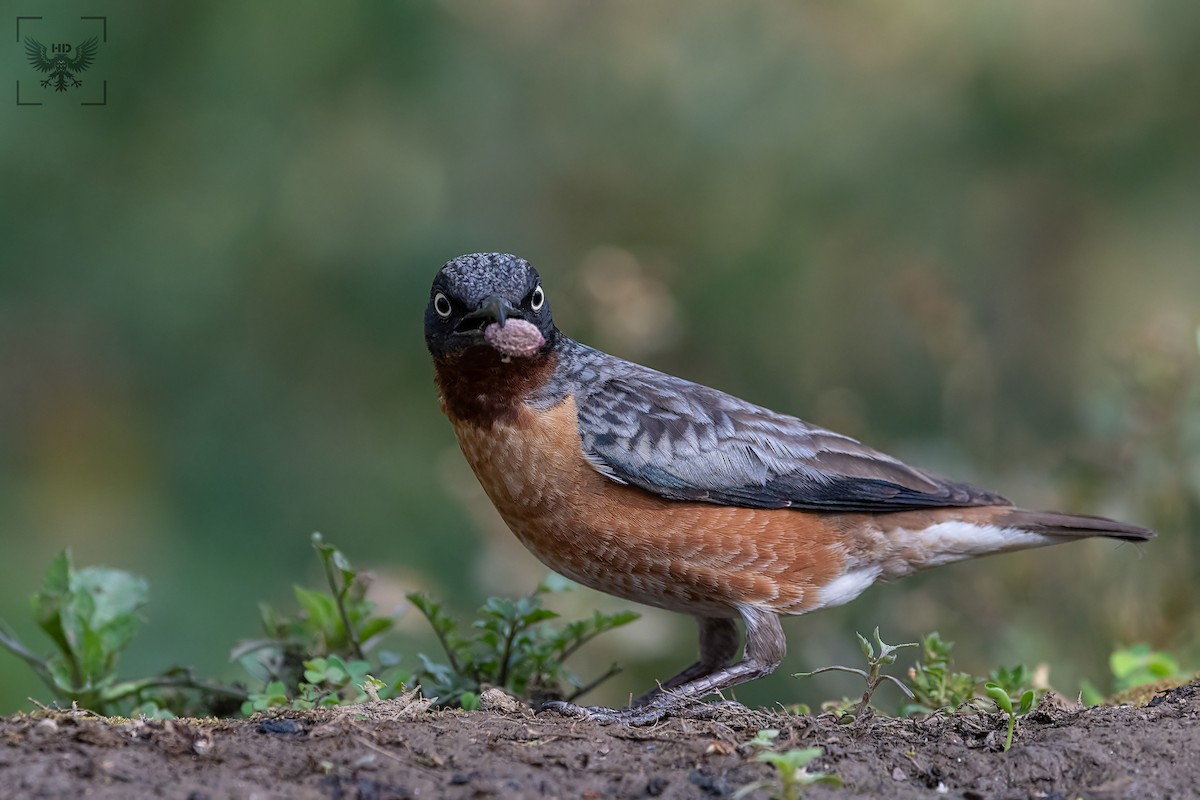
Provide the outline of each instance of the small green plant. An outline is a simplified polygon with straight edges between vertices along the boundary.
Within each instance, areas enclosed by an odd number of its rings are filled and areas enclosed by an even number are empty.
[[[1153,650],[1148,644],[1141,643],[1114,650],[1109,656],[1109,665],[1113,678],[1114,695],[1107,697],[1090,682],[1084,680],[1081,685],[1081,694],[1085,703],[1090,706],[1108,703],[1145,703],[1148,689],[1162,688],[1176,682],[1187,680],[1191,674],[1188,670],[1183,669],[1177,659],[1165,652]]]
[[[1014,698],[1007,689],[996,683],[988,681],[984,686],[987,696],[992,699],[998,709],[1008,715],[1008,723],[1006,739],[1003,749],[1006,753],[1011,748],[1016,716],[1027,714],[1033,707],[1035,700],[1035,692],[1031,689],[1026,689]]]
[[[146,580],[119,570],[95,567],[75,570],[66,551],[54,559],[32,604],[35,620],[57,649],[44,657],[30,650],[7,625],[0,621],[0,645],[28,663],[60,701],[103,714],[143,714],[148,716],[249,714],[281,707],[297,709],[342,705],[398,696],[415,676],[398,668],[399,658],[378,645],[394,627],[395,615],[377,613],[375,604],[366,599],[369,578],[317,533],[311,541],[324,569],[327,592],[294,586],[299,612],[287,617],[264,603],[259,609],[265,636],[235,645],[230,658],[244,668],[261,689],[251,692],[240,686],[196,679],[187,669],[175,668],[146,679],[118,680],[117,660],[140,626],[139,611],[148,600]],[[602,614],[556,626],[545,624],[558,615],[541,606],[543,594],[554,589],[544,584],[530,596],[516,600],[490,597],[465,637],[437,602],[417,594],[409,599],[426,616],[446,651],[449,664],[435,663],[422,654],[419,675],[423,691],[447,698],[446,705],[476,708],[481,686],[494,685],[535,699],[561,696],[563,682],[573,689],[571,700],[619,671],[616,666],[586,685],[562,667],[565,660],[595,636],[634,621],[636,612]]]
[[[932,713],[944,709],[957,709],[976,700],[976,688],[981,681],[969,673],[954,671],[951,653],[954,643],[942,639],[936,631],[921,638],[919,661],[908,671],[909,684],[914,697],[913,702],[901,708],[901,716]]]
[[[66,550],[56,557],[47,572],[42,589],[32,600],[35,621],[57,648],[50,656],[39,656],[23,644],[9,627],[0,622],[0,645],[27,662],[51,690],[59,702],[74,704],[100,714],[141,714],[160,717],[181,714],[225,715],[240,710],[247,714],[274,707],[306,708],[360,702],[366,699],[391,696],[408,676],[395,671],[390,682],[378,681],[368,673],[381,673],[396,664],[396,657],[383,651],[371,653],[380,636],[392,628],[393,617],[375,614],[374,605],[365,599],[367,577],[353,569],[342,553],[314,534],[311,541],[322,562],[330,591],[326,593],[294,587],[302,611],[294,618],[283,617],[264,604],[261,608],[266,638],[237,645],[232,655],[264,688],[250,693],[241,686],[197,679],[185,668],[173,668],[153,677],[134,680],[117,680],[117,660],[140,626],[139,612],[148,600],[148,585],[143,578],[119,570],[96,567],[75,569]]]
[[[175,668],[153,677],[137,680],[118,680],[117,669],[119,657],[141,625],[140,610],[148,601],[148,585],[144,579],[124,571],[99,567],[75,568],[66,549],[53,560],[45,576],[42,590],[31,599],[34,619],[57,649],[48,656],[39,656],[23,644],[8,626],[0,621],[0,644],[27,663],[61,703],[74,704],[101,714],[143,714],[160,717],[171,716],[189,706],[183,692],[201,692],[215,701],[238,701],[246,695],[239,688],[195,679],[187,670]]]
[[[899,649],[907,647],[916,647],[916,642],[897,645],[888,645],[881,640],[878,626],[873,632],[873,644],[860,634],[856,634],[868,665],[867,670],[838,665],[828,666],[809,672],[796,673],[794,677],[806,677],[830,671],[846,672],[858,675],[864,679],[866,688],[850,721],[860,718],[867,708],[874,693],[884,681],[891,681],[910,699],[914,698],[913,691],[896,677],[882,673],[883,667],[892,665],[898,659],[896,654]],[[849,716],[844,709],[839,708],[843,721]]]
[[[757,753],[773,749],[780,732],[778,729],[760,729],[752,739],[742,745],[753,752]]]
[[[516,600],[494,597],[488,599],[481,608],[469,634],[460,633],[458,623],[444,612],[442,605],[422,594],[408,594],[409,600],[428,620],[446,655],[446,663],[435,662],[424,654],[419,655],[423,666],[415,675],[427,697],[438,696],[442,705],[461,707],[470,710],[477,707],[479,692],[487,685],[503,688],[515,694],[539,700],[563,697],[561,685],[565,681],[572,689],[565,699],[572,700],[620,671],[616,665],[597,678],[585,684],[564,668],[563,662],[590,640],[603,633],[630,623],[640,616],[630,610],[607,615],[597,612],[590,618],[553,626],[545,624],[559,615],[541,605],[543,596],[554,589],[544,583],[530,595]]]
[[[1000,687],[1013,696],[1019,695],[1033,686],[1034,681],[1030,670],[1023,665],[1018,665],[1014,667],[999,667],[991,671],[987,677],[987,681]]]
[[[1156,682],[1163,679],[1181,679],[1187,677],[1176,659],[1165,652],[1152,650],[1148,644],[1141,643],[1125,648],[1119,648],[1110,655],[1109,664],[1114,677],[1116,690],[1121,691]]]
[[[301,610],[295,617],[282,616],[266,603],[259,606],[265,637],[240,643],[230,655],[265,686],[261,691],[251,693],[241,708],[245,715],[277,706],[302,709],[362,702],[368,698],[364,683],[373,679],[379,697],[390,697],[412,677],[396,668],[398,656],[377,647],[383,636],[394,628],[395,616],[377,613],[375,604],[366,598],[370,577],[353,567],[341,551],[324,541],[318,532],[310,540],[321,562],[329,591],[292,587]],[[388,673],[387,681],[372,677]]]
[[[988,700],[993,696],[988,686],[994,686],[1011,698],[1010,704],[1019,708],[1027,694],[1031,703],[1037,698],[1032,672],[1023,665],[993,669],[985,679],[954,669],[951,654],[953,643],[944,640],[935,632],[921,638],[919,659],[908,671],[908,684],[892,676],[883,674],[882,669],[895,662],[899,648],[918,646],[914,644],[888,645],[882,641],[877,627],[871,643],[859,633],[858,640],[868,664],[867,670],[838,666],[827,667],[811,672],[797,673],[797,678],[829,671],[843,671],[859,675],[868,684],[862,698],[824,701],[821,705],[822,711],[834,714],[841,722],[853,722],[862,716],[878,686],[888,679],[900,687],[909,701],[901,706],[900,716],[924,715],[943,711],[976,713],[992,707]]]
[[[368,674],[371,664],[364,660],[346,662],[336,655],[331,655],[327,658],[317,658],[304,662],[304,678],[293,691],[279,680],[270,681],[261,692],[252,692],[241,708],[246,715],[276,707],[283,707],[303,710],[318,707],[327,707],[361,703],[371,699],[379,699],[379,690],[390,691],[392,687]],[[374,689],[374,695],[367,689],[368,685]]]
[[[779,752],[771,749],[779,734],[779,730],[760,730],[754,739],[744,745],[756,753],[756,760],[773,765],[776,771],[776,780],[763,779],[741,787],[732,797],[737,800],[759,790],[769,791],[772,800],[799,800],[805,788],[815,784],[823,784],[840,787],[843,781],[833,773],[809,772],[807,765],[824,754],[823,748],[817,747],[795,749]]]

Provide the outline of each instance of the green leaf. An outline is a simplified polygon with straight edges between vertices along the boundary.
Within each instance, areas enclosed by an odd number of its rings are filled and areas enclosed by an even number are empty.
[[[66,660],[60,657],[53,657],[47,663],[47,669],[54,683],[54,688],[61,694],[65,696],[73,695],[76,691],[70,667]]]
[[[70,589],[71,560],[69,549],[64,549],[53,559],[44,576],[43,593],[52,596],[60,596],[67,593]]]
[[[865,658],[869,661],[874,661],[874,649],[871,643],[860,633],[856,632],[856,636],[860,644],[860,647]]]
[[[359,629],[359,638],[364,644],[375,637],[390,631],[394,625],[394,620],[389,617],[380,617],[369,618]]]
[[[555,612],[548,609],[533,609],[521,615],[520,620],[524,626],[530,626],[546,620],[557,618],[559,615]]]
[[[757,760],[775,765],[782,770],[796,771],[802,768],[812,761],[823,755],[823,750],[820,746],[779,752],[764,752],[757,755]]]
[[[1110,655],[1110,665],[1118,690],[1133,688],[1165,678],[1183,677],[1177,661],[1167,653],[1152,650],[1148,644],[1140,643],[1129,647],[1116,650]]]
[[[297,585],[293,587],[297,600],[307,615],[309,623],[314,630],[328,633],[341,631],[341,623],[338,614],[335,600],[330,596],[322,592],[309,590]]]
[[[64,654],[70,654],[71,647],[62,626],[61,609],[63,598],[69,593],[71,566],[69,551],[64,549],[52,561],[44,577],[42,591],[30,599],[35,620],[40,628],[49,636]]]
[[[641,613],[634,611],[622,611],[607,615],[595,612],[595,620],[597,629],[605,631],[626,625],[640,619]]]
[[[81,631],[80,640],[76,645],[76,652],[85,688],[101,682],[108,673],[109,655],[104,648],[101,636],[90,628],[84,627]]]
[[[325,680],[327,665],[326,659],[322,658],[314,658],[303,662],[305,669],[303,674],[306,681],[312,684],[319,684]]]
[[[1085,680],[1080,683],[1081,694],[1084,705],[1090,707],[1098,706],[1104,702],[1104,695],[1090,682]]]
[[[760,729],[753,738],[745,743],[745,746],[755,750],[763,750],[773,748],[780,733],[779,729]]]
[[[92,627],[101,628],[120,618],[132,616],[149,601],[148,583],[145,579],[120,570],[97,567],[88,567],[74,573],[71,585],[71,592],[87,592],[92,597],[93,603],[91,617],[88,621]]]
[[[1003,688],[992,682],[987,682],[984,687],[987,694],[996,704],[999,709],[1007,714],[1011,715],[1013,711],[1012,701],[1008,693]]]
[[[107,625],[101,628],[98,632],[103,650],[115,659],[116,655],[126,647],[136,634],[142,622],[136,616],[130,615],[115,619]]]

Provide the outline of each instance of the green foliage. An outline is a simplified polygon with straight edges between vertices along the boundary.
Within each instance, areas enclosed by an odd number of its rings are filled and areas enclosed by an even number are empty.
[[[120,570],[97,567],[75,569],[66,549],[53,560],[45,576],[42,590],[31,599],[33,617],[57,650],[41,657],[26,647],[6,624],[0,622],[0,644],[26,662],[49,688],[58,702],[76,705],[103,714],[143,714],[156,717],[170,716],[188,706],[184,691],[206,692],[216,702],[243,694],[237,688],[195,680],[187,670],[177,668],[147,679],[119,681],[117,673],[118,658],[142,624],[138,613],[148,600],[148,583],[142,578]]]
[[[997,685],[1011,694],[1019,694],[1033,685],[1033,677],[1030,670],[1022,664],[1014,667],[999,667],[989,672],[987,679],[989,683]]]
[[[101,697],[104,689],[115,681],[118,656],[133,637],[141,623],[137,613],[148,600],[148,586],[143,579],[118,570],[95,567],[73,570],[68,552],[63,551],[52,563],[46,574],[42,591],[32,598],[33,613],[38,625],[53,641],[59,652],[47,660],[46,666],[58,691],[69,698],[82,700]]]
[[[265,686],[262,691],[251,693],[241,709],[248,714],[274,707],[307,708],[363,702],[369,697],[364,685],[369,680],[379,698],[391,697],[412,677],[397,668],[398,656],[377,647],[383,635],[394,629],[395,616],[376,613],[376,604],[365,599],[370,577],[354,568],[344,554],[315,532],[310,539],[324,570],[328,591],[310,590],[300,586],[292,587],[301,611],[294,616],[282,616],[266,603],[259,606],[265,637],[240,643],[230,655]],[[386,680],[372,677],[387,674]]]
[[[1110,656],[1109,665],[1115,681],[1115,688],[1120,691],[1152,683],[1164,679],[1185,678],[1187,674],[1173,656],[1161,651],[1153,651],[1148,644],[1140,643],[1129,647],[1116,649]]]
[[[380,690],[387,691],[394,688],[368,674],[372,664],[364,660],[345,661],[335,654],[325,658],[317,658],[304,662],[304,678],[294,690],[278,680],[273,680],[260,692],[251,692],[241,711],[246,715],[276,707],[283,707],[303,710],[318,707],[326,707],[361,703],[373,698],[378,698]]]
[[[389,683],[373,679],[368,672],[382,672],[395,663],[395,657],[382,652],[372,660],[365,658],[381,635],[392,628],[393,618],[374,614],[374,605],[365,599],[366,577],[353,569],[343,555],[314,533],[312,543],[322,561],[329,586],[329,593],[294,588],[301,611],[295,618],[282,617],[267,605],[261,607],[267,638],[239,644],[233,657],[264,684],[262,690],[248,693],[240,686],[195,679],[187,669],[175,668],[146,679],[118,681],[116,668],[120,652],[127,646],[141,624],[137,613],[149,600],[146,580],[119,570],[94,567],[75,570],[66,551],[55,558],[47,572],[42,590],[32,598],[33,617],[58,650],[43,658],[27,649],[7,626],[0,623],[0,644],[27,662],[62,703],[73,703],[101,714],[139,714],[162,717],[179,713],[222,714],[240,709],[247,714],[275,707],[307,708],[361,702],[369,697],[390,696],[407,676],[396,672]]]
[[[1025,714],[1032,710],[1035,700],[1035,692],[1031,689],[1026,689],[1016,696],[1012,696],[1007,689],[994,682],[987,682],[984,687],[987,696],[992,699],[998,709],[1008,715],[1008,725],[1006,738],[1003,750],[1007,751],[1011,748],[1016,716]]]
[[[901,716],[933,712],[942,709],[957,709],[973,702],[976,698],[976,687],[981,681],[968,673],[954,671],[951,653],[954,643],[943,640],[937,632],[933,632],[921,639],[921,653],[919,661],[908,671],[909,683],[915,700],[901,709]]]
[[[277,707],[288,707],[292,702],[288,688],[282,681],[275,680],[268,683],[262,691],[250,693],[248,699],[242,706],[242,713],[247,715]]]
[[[953,643],[942,639],[936,631],[922,638],[920,661],[909,670],[909,683],[915,696],[915,702],[902,708],[901,716],[932,713],[936,711],[975,712],[984,709],[987,698],[997,702],[999,694],[1017,699],[1017,707],[1026,708],[1026,697],[1030,708],[1036,696],[1031,671],[1023,665],[995,668],[984,678],[954,670],[952,655]]]
[[[198,714],[253,713],[274,708],[308,709],[388,698],[398,693],[414,676],[397,668],[399,657],[378,647],[383,636],[394,629],[395,616],[377,613],[375,604],[365,598],[370,580],[316,532],[311,541],[324,569],[327,591],[293,587],[299,611],[286,617],[267,604],[259,606],[265,637],[239,643],[230,654],[262,688],[248,692],[240,686],[195,679],[187,670],[176,668],[155,677],[132,681],[117,681],[116,661],[141,624],[137,612],[149,598],[146,580],[118,570],[98,568],[74,569],[65,550],[51,563],[41,592],[33,598],[34,618],[58,650],[45,658],[30,652],[7,626],[0,622],[0,645],[27,662],[61,702],[74,703],[102,714],[127,713],[168,716],[185,711]],[[529,596],[515,600],[493,597],[485,602],[468,635],[459,635],[457,623],[433,599],[413,593],[408,599],[425,615],[446,651],[448,664],[437,663],[422,654],[418,677],[426,694],[436,692],[446,703],[470,710],[479,707],[480,688],[490,684],[533,699],[560,696],[563,682],[573,688],[572,699],[618,671],[616,666],[585,686],[562,663],[593,637],[636,620],[636,612],[596,613],[590,618],[549,627],[558,614],[542,607],[542,595],[553,590],[547,582]]]
[[[756,760],[770,764],[776,768],[776,779],[755,781],[740,788],[732,797],[737,800],[759,790],[768,790],[772,800],[798,800],[806,787],[816,784],[824,784],[837,787],[842,785],[841,778],[831,773],[807,771],[807,765],[824,754],[823,748],[817,747],[795,749],[779,752],[771,749],[779,734],[779,730],[761,730],[744,746],[756,752]]]
[[[376,605],[365,598],[370,581],[368,575],[354,569],[340,551],[325,542],[319,533],[313,533],[311,542],[322,563],[328,586],[328,592],[311,590],[297,585],[292,588],[301,612],[293,617],[283,617],[266,603],[259,607],[266,638],[242,643],[237,653],[238,659],[256,653],[263,662],[288,663],[299,673],[300,656],[336,654],[361,660],[378,642],[379,638],[393,629],[395,620],[392,615],[375,614]],[[394,660],[389,654],[380,654],[384,661]]]
[[[780,732],[778,729],[760,729],[752,739],[746,742],[743,746],[756,753],[761,751],[773,749]]]
[[[857,708],[851,717],[845,701],[831,709],[844,721],[853,721],[861,717],[877,688],[885,681],[891,681],[911,700],[914,696],[912,691],[896,677],[882,673],[882,667],[892,665],[897,660],[897,651],[902,648],[918,646],[914,643],[890,645],[883,642],[877,625],[873,634],[873,644],[859,633],[855,633],[868,666],[867,670],[836,665],[824,667],[810,672],[795,673],[795,677],[806,677],[829,671],[847,672],[858,675],[864,679],[866,688]]]
[[[422,666],[415,676],[427,696],[437,696],[445,706],[477,707],[479,693],[484,686],[496,686],[518,695],[538,700],[563,697],[563,682],[574,689],[566,698],[573,699],[619,671],[616,665],[586,685],[564,668],[563,662],[590,640],[603,633],[630,623],[640,616],[635,612],[627,611],[612,614],[594,613],[592,617],[556,626],[545,624],[559,615],[541,606],[543,594],[556,590],[544,583],[530,595],[516,600],[490,597],[479,610],[479,617],[472,623],[469,633],[461,633],[457,621],[446,614],[439,603],[420,593],[409,594],[408,599],[428,620],[446,655],[446,662],[437,662],[420,653]]]
[[[1081,694],[1084,702],[1091,706],[1109,703],[1139,702],[1141,692],[1135,691],[1142,687],[1153,687],[1153,685],[1185,680],[1193,673],[1182,668],[1178,660],[1166,652],[1152,650],[1148,644],[1140,643],[1131,646],[1114,650],[1109,656],[1109,665],[1113,678],[1114,695],[1107,697],[1089,681],[1081,682]]]
[[[999,705],[1002,693],[1010,714],[1009,745],[1011,741],[1012,716],[1025,713],[1032,707],[1037,695],[1030,670],[1023,665],[995,668],[985,679],[954,670],[952,655],[953,643],[944,640],[935,632],[921,638],[919,660],[908,670],[908,684],[881,673],[882,667],[896,662],[898,648],[917,646],[913,644],[892,646],[882,642],[876,627],[873,644],[858,634],[860,646],[868,663],[868,670],[836,666],[827,667],[807,673],[798,673],[797,678],[827,671],[842,671],[859,675],[867,682],[867,690],[859,701],[844,699],[822,703],[821,710],[834,714],[843,722],[852,722],[863,714],[875,689],[885,680],[890,680],[902,689],[911,702],[901,705],[900,716],[910,716],[942,711],[974,713],[990,707],[988,700]]]

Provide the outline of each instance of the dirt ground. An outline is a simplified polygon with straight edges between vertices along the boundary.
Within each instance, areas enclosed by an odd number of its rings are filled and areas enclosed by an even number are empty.
[[[430,711],[420,702],[384,702],[338,710],[289,714],[248,720],[111,720],[76,712],[43,712],[0,719],[0,796],[7,798],[348,798],[721,798],[773,772],[742,746],[761,728],[778,728],[783,748],[820,745],[827,754],[811,767],[834,772],[844,780],[845,788],[813,787],[805,798],[1088,798],[1183,798],[1200,796],[1200,681],[1155,696],[1147,706],[1076,709],[1052,695],[1020,722],[1011,751],[1002,753],[1004,722],[999,715],[937,716],[921,721],[872,718],[844,727],[828,717],[802,717],[722,707],[709,720],[677,719],[644,728],[599,725],[516,708],[465,713]]]

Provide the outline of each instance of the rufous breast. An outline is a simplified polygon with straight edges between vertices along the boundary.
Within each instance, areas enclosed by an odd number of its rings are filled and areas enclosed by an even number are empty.
[[[604,477],[587,462],[582,451],[574,399],[570,396],[545,411],[518,404],[513,414],[498,415],[485,425],[453,419],[460,447],[501,516],[527,548],[547,566],[587,586],[642,603],[696,615],[733,616],[737,605],[750,604],[794,614],[820,605],[819,590],[843,572],[845,558],[840,529],[819,515],[669,500]]]

